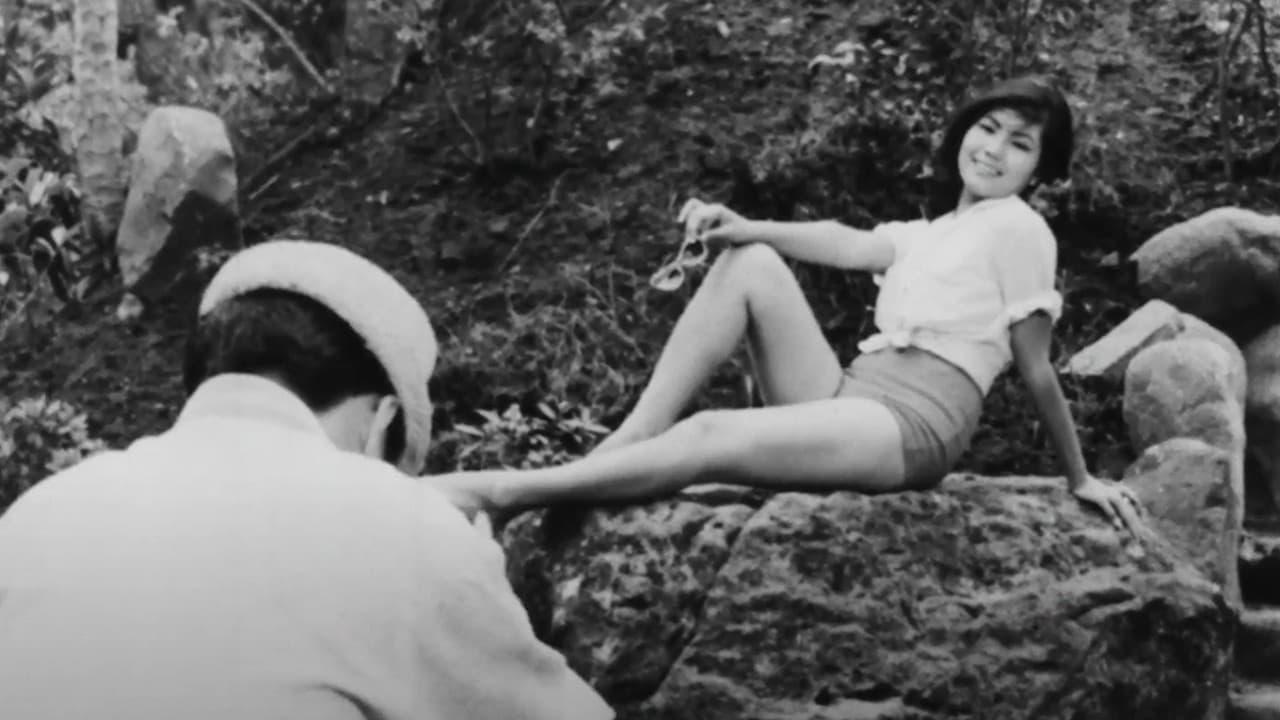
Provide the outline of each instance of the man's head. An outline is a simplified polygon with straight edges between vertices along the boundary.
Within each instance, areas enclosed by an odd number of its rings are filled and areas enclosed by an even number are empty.
[[[234,256],[217,273],[204,293],[184,361],[184,380],[189,393],[206,379],[222,373],[250,373],[270,378],[290,389],[314,411],[334,443],[345,449],[368,453],[373,447],[408,474],[422,471],[430,439],[431,409],[426,385],[434,366],[438,347],[428,319],[420,304],[386,272],[354,253],[333,245],[298,241],[275,241],[257,245]]]

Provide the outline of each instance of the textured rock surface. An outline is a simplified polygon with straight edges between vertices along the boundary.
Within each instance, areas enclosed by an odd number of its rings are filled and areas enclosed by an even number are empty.
[[[1238,569],[1238,551],[1240,546],[1244,511],[1243,485],[1239,476],[1232,472],[1232,459],[1230,453],[1195,439],[1182,437],[1170,439],[1149,448],[1128,470],[1125,481],[1135,488],[1155,530],[1175,545],[1211,580],[1222,586],[1224,594],[1233,607],[1242,607]]]
[[[1068,363],[1067,372],[1083,377],[1102,377],[1117,381],[1122,380],[1129,361],[1141,350],[1153,343],[1174,338],[1182,330],[1181,311],[1163,300],[1152,300],[1134,312],[1123,322],[1097,341],[1075,354]]]
[[[1225,333],[1196,316],[1179,311],[1168,303],[1161,300],[1152,300],[1141,307],[1103,337],[1080,351],[1069,360],[1066,372],[1083,377],[1099,377],[1118,382],[1123,380],[1129,364],[1139,352],[1157,343],[1178,338],[1205,339],[1219,345],[1228,355],[1230,363],[1229,384],[1238,402],[1244,403],[1246,383],[1245,361],[1240,347]]]
[[[1133,544],[1069,497],[1059,480],[1020,478],[993,480],[952,476],[937,491],[868,496],[847,493],[774,495],[756,510],[742,503],[713,506],[675,499],[623,511],[590,511],[580,529],[554,534],[545,514],[520,517],[505,533],[515,584],[538,628],[628,718],[1046,718],[1223,717],[1234,615],[1218,590],[1166,543]]]
[[[1239,342],[1280,320],[1280,218],[1240,208],[1225,207],[1215,209],[1165,229],[1148,240],[1131,258],[1137,263],[1139,287],[1146,297],[1162,299],[1225,330]]]
[[[117,251],[122,280],[131,293],[146,302],[155,302],[178,282],[199,248],[212,246],[231,251],[240,245],[235,158],[225,125],[216,115],[196,108],[168,106],[155,109],[145,121],[140,132],[123,219],[117,241]]]
[[[1248,451],[1258,471],[1258,480],[1264,483],[1273,501],[1280,505],[1280,325],[1271,328],[1249,343],[1244,352],[1248,376],[1245,408],[1248,437]]]
[[[1134,449],[1139,452],[1168,439],[1179,437],[1193,437],[1225,450],[1243,452],[1244,439],[1243,410],[1231,385],[1232,358],[1215,341],[1196,338],[1180,338],[1157,343],[1139,352],[1129,364],[1125,380],[1124,415]]]

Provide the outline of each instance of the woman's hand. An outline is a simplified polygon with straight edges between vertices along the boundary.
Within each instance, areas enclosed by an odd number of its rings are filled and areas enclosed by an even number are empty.
[[[754,241],[750,236],[750,221],[722,204],[709,204],[695,198],[686,202],[678,215],[677,222],[683,224],[687,234],[691,233],[710,247],[722,247],[749,243]]]
[[[1073,495],[1103,512],[1117,530],[1126,530],[1135,535],[1143,525],[1141,505],[1132,489],[1120,483],[1089,476],[1072,490]]]

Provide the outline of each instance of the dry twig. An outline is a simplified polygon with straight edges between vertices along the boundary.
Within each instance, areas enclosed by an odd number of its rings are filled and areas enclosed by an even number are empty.
[[[545,203],[525,227],[499,266],[499,272],[505,270],[525,241],[550,207],[555,204],[558,189],[564,176],[563,172],[554,182]]]
[[[254,0],[240,0],[241,4],[253,14],[276,35],[291,51],[299,63],[326,94],[332,95],[334,92],[317,68],[309,61],[302,50],[290,34],[281,26]]]

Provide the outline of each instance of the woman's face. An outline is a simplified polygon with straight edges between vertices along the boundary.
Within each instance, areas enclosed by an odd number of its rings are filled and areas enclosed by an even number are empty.
[[[997,108],[984,115],[968,129],[960,144],[958,168],[963,185],[962,200],[974,201],[1004,197],[1022,192],[1031,182],[1041,156],[1042,125],[1028,123],[1022,115],[1014,110]]]

